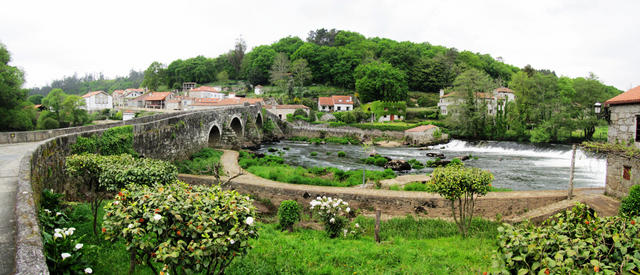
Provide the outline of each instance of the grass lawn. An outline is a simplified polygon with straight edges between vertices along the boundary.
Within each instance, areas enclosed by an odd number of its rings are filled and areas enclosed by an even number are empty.
[[[597,126],[593,135],[592,140],[595,141],[607,141],[608,130],[608,126]],[[584,132],[581,130],[576,130],[571,133],[572,138],[584,138]]]
[[[358,239],[328,238],[325,232],[311,229],[296,228],[293,233],[281,232],[276,223],[270,223],[271,218],[258,224],[260,238],[250,241],[253,247],[246,256],[236,258],[227,269],[227,274],[396,274],[469,274],[488,270],[491,264],[491,256],[497,247],[495,240],[498,223],[482,220],[475,220],[470,231],[470,237],[464,239],[458,236],[456,224],[440,220],[433,219],[395,218],[381,223],[381,244],[376,244],[373,237],[374,219],[360,216],[355,219],[365,229],[365,234]],[[85,245],[85,253],[95,274],[127,274],[129,265],[129,255],[123,242],[111,243],[103,240],[100,235],[95,238],[92,233],[89,208],[88,204],[74,204],[70,217],[77,236],[85,235],[82,241]],[[135,274],[153,274],[147,266],[137,266]],[[99,215],[100,222],[104,213],[101,209]]]

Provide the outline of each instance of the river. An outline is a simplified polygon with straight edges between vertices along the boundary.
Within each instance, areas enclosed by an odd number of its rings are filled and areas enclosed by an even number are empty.
[[[567,145],[546,145],[542,146],[525,143],[509,142],[485,141],[473,143],[460,140],[453,140],[448,143],[434,146],[427,151],[411,147],[385,148],[376,146],[375,150],[378,154],[395,159],[409,160],[414,158],[424,163],[432,158],[426,157],[426,152],[443,153],[447,159],[470,154],[477,158],[465,161],[465,165],[479,168],[491,171],[495,178],[492,186],[517,190],[550,190],[567,189],[570,170],[571,147]],[[361,163],[359,160],[367,155],[364,151],[362,146],[331,144],[315,145],[306,143],[287,141],[263,144],[258,151],[267,153],[270,147],[276,148],[280,151],[288,164],[309,167],[335,167],[345,170],[366,168],[370,170],[382,170],[382,168]],[[576,153],[576,163],[574,177],[574,184],[576,188],[585,187],[604,187],[606,171],[606,159],[586,153],[578,149]],[[430,173],[434,168],[425,168],[420,170],[412,170],[407,173]],[[338,150],[346,152],[346,157],[342,158],[337,157]],[[310,156],[313,151],[317,152],[317,156]],[[290,150],[283,150],[286,146]]]

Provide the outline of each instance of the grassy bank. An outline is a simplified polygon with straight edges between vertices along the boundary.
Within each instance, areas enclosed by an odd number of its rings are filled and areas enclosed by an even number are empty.
[[[257,176],[276,181],[297,184],[346,187],[362,184],[362,170],[345,171],[332,167],[320,168],[316,167],[308,168],[290,166],[284,163],[283,158],[272,155],[266,155],[262,158],[258,158],[247,152],[241,151],[239,158],[239,165],[251,173]],[[388,169],[384,171],[366,171],[366,180],[375,182],[384,179],[394,178],[396,175],[392,170]]]
[[[417,191],[435,193],[435,188],[433,184],[428,183],[414,182],[410,182],[401,187],[400,185],[393,185],[389,186],[390,191],[391,190],[400,191],[400,190],[407,191]],[[489,192],[507,192],[512,191],[512,189],[506,188],[498,188],[491,186]]]
[[[336,137],[316,138],[312,138],[300,136],[298,137],[292,137],[288,139],[291,141],[298,141],[307,142],[315,144],[331,143],[336,144],[344,144],[342,145],[351,144],[361,144],[361,141],[357,138],[348,136],[342,137]]]
[[[430,219],[396,218],[381,223],[381,244],[375,243],[373,237],[374,219],[359,216],[355,219],[365,230],[364,235],[356,239],[328,238],[325,232],[309,229],[298,228],[292,233],[282,232],[277,224],[268,221],[258,224],[259,238],[250,241],[253,247],[246,256],[236,258],[225,272],[229,274],[384,274],[466,274],[489,270],[491,256],[496,248],[497,223],[483,220],[474,221],[471,231],[471,237],[464,239],[458,236],[456,225],[446,221]],[[127,274],[129,265],[129,256],[123,241],[112,243],[103,240],[101,235],[93,236],[91,228],[90,211],[88,204],[74,204],[69,213],[71,226],[75,227],[79,236],[84,235],[82,240],[87,259],[95,274]],[[135,274],[154,274],[147,266],[137,266]],[[104,214],[101,208],[99,217],[101,221]]]
[[[213,167],[218,164],[223,153],[222,151],[209,148],[204,148],[190,157],[190,159],[182,161],[177,161],[173,164],[178,168],[179,173],[193,174],[200,175],[213,175]],[[220,169],[220,173],[224,172]]]

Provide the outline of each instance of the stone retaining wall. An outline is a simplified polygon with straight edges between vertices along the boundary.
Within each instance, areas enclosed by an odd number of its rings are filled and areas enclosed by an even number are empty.
[[[312,138],[337,137],[354,136],[362,140],[365,139],[370,139],[376,137],[387,137],[393,139],[404,139],[404,132],[400,131],[384,131],[373,129],[361,129],[353,127],[326,127],[304,126],[290,124],[287,134],[289,136],[298,136]]]
[[[640,184],[640,160],[612,153],[609,153],[607,159],[607,167],[605,191],[606,195],[620,199],[628,195],[632,185]],[[629,168],[629,178],[628,180],[623,177],[625,167]]]
[[[367,212],[371,212],[376,209],[381,209],[385,214],[399,216],[410,214],[417,214],[425,217],[438,218],[451,218],[451,204],[446,200],[435,194],[420,192],[398,191],[335,187],[300,185],[281,183],[258,184],[250,181],[238,180],[233,180],[229,188],[244,194],[250,194],[263,199],[269,199],[276,207],[282,200],[296,200],[304,206],[308,206],[310,202],[318,196],[328,196],[337,197],[349,202],[353,207],[358,208]],[[498,214],[503,217],[522,214],[530,210],[551,204],[566,199],[566,191],[538,191],[534,197],[530,192],[511,191],[507,193],[491,193],[476,200],[475,215],[488,219],[495,219]],[[203,176],[180,174],[179,179],[187,183],[197,185],[212,184],[213,177]]]

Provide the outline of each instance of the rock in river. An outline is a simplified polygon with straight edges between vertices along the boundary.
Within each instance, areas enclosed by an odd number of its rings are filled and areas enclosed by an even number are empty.
[[[387,168],[397,171],[411,170],[411,166],[407,161],[401,160],[392,160],[388,162],[384,165],[385,170]]]

